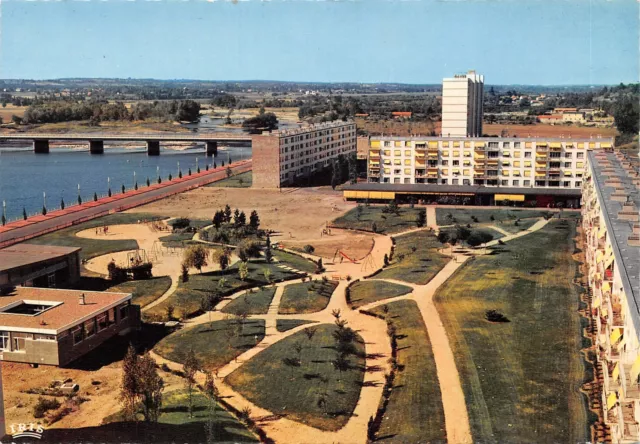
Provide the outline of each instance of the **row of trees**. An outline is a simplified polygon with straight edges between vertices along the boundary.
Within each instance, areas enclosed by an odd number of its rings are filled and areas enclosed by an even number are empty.
[[[96,101],[80,102],[68,101],[50,102],[30,106],[25,112],[21,123],[30,124],[36,124],[75,121],[89,121],[95,124],[105,121],[123,121],[155,119],[165,121],[194,121],[198,119],[200,112],[200,104],[192,100],[183,100],[181,101],[143,102],[135,104],[130,110],[121,102],[111,103],[104,101]]]

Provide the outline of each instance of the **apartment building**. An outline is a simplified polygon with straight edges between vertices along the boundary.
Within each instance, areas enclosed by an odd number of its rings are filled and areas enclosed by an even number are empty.
[[[279,188],[283,186],[294,185],[314,173],[330,166],[331,161],[341,155],[347,155],[356,152],[356,124],[351,121],[336,121],[300,127],[295,129],[268,132],[252,136],[253,179],[253,187],[260,188]]]
[[[482,135],[483,110],[484,84],[484,77],[475,73],[475,71],[470,71],[466,74],[456,75],[452,78],[443,78],[442,111],[442,124],[441,135],[448,137],[476,137]]]
[[[588,281],[592,296],[591,307],[596,330],[597,379],[601,385],[602,403],[605,423],[609,428],[611,441],[615,443],[640,441],[640,234],[640,219],[637,211],[640,206],[640,164],[620,151],[604,150],[596,152],[588,152],[588,165],[583,182],[583,224]]]
[[[428,184],[507,187],[581,189],[588,152],[593,149],[612,148],[614,139],[571,139],[497,138],[493,137],[481,138],[415,137],[371,137],[368,165],[368,183],[408,184]]]

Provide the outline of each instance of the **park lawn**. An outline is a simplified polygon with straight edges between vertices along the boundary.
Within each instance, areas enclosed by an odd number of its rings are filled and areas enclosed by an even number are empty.
[[[284,415],[288,418],[322,430],[335,431],[343,427],[348,421],[357,403],[364,376],[365,356],[365,347],[360,336],[355,343],[356,355],[349,355],[350,369],[343,372],[336,370],[332,363],[336,358],[335,341],[332,335],[336,328],[333,324],[317,325],[315,334],[310,341],[303,330],[273,344],[228,376],[225,380],[235,390],[252,402],[275,413]],[[294,347],[297,343],[302,346],[298,366],[289,365],[285,363],[298,358]],[[326,414],[319,402],[323,396],[326,400]]]
[[[123,282],[108,289],[109,292],[115,292],[132,293],[132,303],[143,307],[154,301],[163,295],[170,287],[172,282],[170,277],[166,276],[162,276],[144,280],[130,281]]]
[[[314,323],[315,321],[302,320],[292,319],[277,319],[276,324],[276,328],[278,332],[285,332],[289,330],[305,324]]]
[[[446,443],[445,421],[441,395],[431,343],[422,317],[415,301],[403,300],[387,304],[388,311],[386,315],[382,306],[374,308],[372,312],[389,320],[396,326],[398,348],[397,359],[399,367],[395,377],[388,405],[378,432],[376,442],[403,443]]]
[[[504,234],[494,229],[490,226],[480,225],[472,225],[471,232],[489,233],[493,237],[493,241],[504,237]],[[455,227],[448,227],[444,228],[441,228],[440,231],[449,233],[449,236],[457,238],[457,232]]]
[[[407,294],[411,292],[412,288],[404,285],[378,280],[367,280],[357,282],[350,286],[350,305],[354,308],[358,308],[370,303]]]
[[[316,272],[317,267],[315,263],[301,256],[285,251],[274,249],[272,251],[273,257],[277,259],[280,264],[286,265],[300,271],[311,274]]]
[[[539,218],[530,218],[528,219],[523,219],[516,223],[516,220],[507,220],[499,222],[494,223],[494,225],[510,233],[517,233],[528,229],[540,220]]]
[[[193,350],[197,358],[206,370],[215,370],[225,365],[244,352],[253,347],[264,338],[265,330],[265,320],[251,319],[246,320],[236,319],[228,319],[198,325],[180,330],[164,338],[155,346],[154,351],[166,359],[179,363],[183,363],[189,350]]]
[[[339,282],[334,281],[327,281],[317,280],[287,285],[284,290],[280,304],[278,314],[301,314],[318,312],[324,309],[328,304],[332,294]]]
[[[422,230],[395,237],[395,247],[393,258],[390,262],[389,266],[384,268],[381,272],[374,276],[379,279],[393,279],[400,280],[411,283],[423,285],[427,283],[443,268],[450,259],[446,256],[438,252],[437,249],[442,247],[435,235],[426,230]],[[411,248],[417,248],[414,253]]]
[[[259,442],[258,438],[233,416],[218,404],[215,405],[215,413],[209,411],[209,399],[201,392],[195,389],[192,396],[193,412],[193,417],[189,417],[188,408],[188,393],[184,388],[163,394],[163,403],[158,423],[180,425],[191,424],[198,425],[202,431],[200,437],[193,436],[192,438],[183,437],[184,442],[206,442],[205,425],[211,416],[214,420],[214,436],[216,442]]]
[[[241,188],[248,188],[252,186],[252,171],[241,173],[228,178],[223,179],[219,181],[206,185],[209,187],[218,187]]]
[[[459,224],[463,225],[477,223],[472,220],[472,215],[478,219],[478,223],[499,223],[499,221],[529,218],[539,218],[544,216],[549,213],[546,209],[520,209],[500,207],[493,209],[468,207],[470,208],[442,208],[436,208],[436,223],[440,226]],[[495,221],[491,221],[491,216],[494,216]],[[450,214],[454,219],[447,217]]]
[[[180,282],[176,291],[167,299],[149,310],[148,314],[162,317],[166,315],[167,307],[171,305],[174,309],[174,316],[180,318],[189,317],[200,312],[202,299],[210,294],[217,294],[222,297],[230,295],[240,290],[268,285],[268,281],[264,275],[264,270],[270,270],[270,282],[277,282],[302,277],[299,274],[281,269],[273,263],[268,263],[263,259],[255,259],[248,262],[249,275],[245,281],[240,280],[238,273],[238,262],[223,271],[215,271],[199,274],[190,275],[188,282]],[[219,281],[224,277],[224,285],[220,287]]]
[[[436,305],[447,331],[456,360],[468,407],[472,433],[475,442],[582,442],[589,438],[586,408],[580,389],[585,369],[579,353],[582,344],[580,320],[578,314],[579,288],[571,283],[577,272],[577,263],[571,258],[574,251],[575,222],[553,220],[539,231],[511,241],[505,246],[495,246],[493,254],[478,257],[464,265],[439,289],[435,297]],[[512,322],[491,324],[485,320],[485,312],[491,309],[499,310]]]
[[[376,223],[376,232],[387,234],[391,234],[416,228],[416,218],[420,210],[424,211],[424,208],[411,208],[407,206],[400,206],[398,215],[391,213],[383,213],[383,209],[387,206],[360,205],[361,213],[359,219],[357,214],[358,206],[333,221],[332,226],[339,228],[356,229],[373,232],[373,223]]]
[[[129,224],[136,224],[140,220],[158,220],[163,218],[161,217],[143,213],[117,213],[106,216],[63,229],[29,240],[28,244],[48,245],[81,247],[80,256],[81,260],[90,259],[105,254],[121,251],[137,249],[139,244],[134,240],[108,240],[81,238],[76,236],[76,233],[88,229],[106,225]]]
[[[231,313],[239,316],[244,312],[250,315],[266,314],[276,291],[276,287],[269,287],[269,288],[249,290],[243,295],[238,297],[227,304],[221,311],[224,313]]]

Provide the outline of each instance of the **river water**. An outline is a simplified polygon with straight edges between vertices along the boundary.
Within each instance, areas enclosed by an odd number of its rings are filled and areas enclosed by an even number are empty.
[[[155,183],[158,173],[165,181],[171,173],[174,178],[178,173],[178,163],[183,175],[187,174],[189,167],[195,173],[197,163],[201,170],[205,170],[205,164],[212,165],[214,159],[205,157],[204,147],[195,147],[182,150],[162,149],[160,156],[147,156],[145,148],[122,148],[105,146],[105,153],[101,155],[91,155],[87,149],[63,148],[52,148],[50,154],[34,154],[30,143],[22,147],[0,148],[0,203],[5,202],[6,217],[9,221],[22,218],[23,207],[29,215],[41,213],[45,201],[48,212],[60,208],[62,198],[67,207],[76,204],[78,199],[78,184],[83,203],[93,198],[95,192],[99,196],[107,195],[109,182],[113,193],[120,193],[123,183],[128,190],[134,186],[134,174],[139,187],[146,186],[146,178]],[[219,147],[216,163],[220,166],[222,161],[227,163],[229,157],[234,161],[251,157],[251,147]]]

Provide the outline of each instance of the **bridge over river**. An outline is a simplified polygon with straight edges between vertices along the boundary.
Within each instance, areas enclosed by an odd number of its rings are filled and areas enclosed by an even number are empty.
[[[0,141],[7,140],[31,140],[35,153],[49,153],[49,141],[85,141],[89,143],[90,153],[95,154],[103,154],[105,141],[136,141],[145,142],[147,146],[148,155],[160,155],[160,142],[203,142],[206,147],[207,156],[217,155],[217,142],[251,142],[251,135],[245,134],[221,133],[137,133],[133,134],[125,133],[101,133],[97,132],[87,133],[33,133],[21,132],[23,133],[0,134]]]

